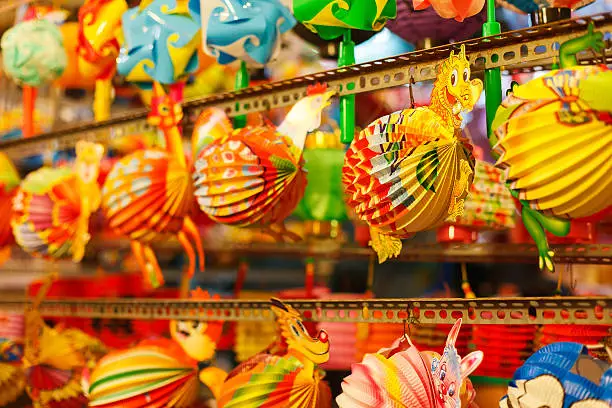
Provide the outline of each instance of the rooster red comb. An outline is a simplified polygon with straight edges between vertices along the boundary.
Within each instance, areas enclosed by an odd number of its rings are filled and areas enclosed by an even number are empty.
[[[222,334],[223,328],[223,321],[208,321],[208,327],[205,333],[217,344],[220,339]],[[190,298],[194,300],[218,300],[222,298],[217,294],[211,296],[208,291],[203,290],[199,287],[198,287],[190,292]],[[210,315],[214,314],[213,313],[212,309],[206,312]]]
[[[321,94],[325,93],[328,89],[327,84],[321,83],[316,83],[313,85],[311,85],[307,87],[307,96],[313,96],[311,95]]]

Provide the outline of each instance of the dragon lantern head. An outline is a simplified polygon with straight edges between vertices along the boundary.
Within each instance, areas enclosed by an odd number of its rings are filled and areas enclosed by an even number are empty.
[[[170,324],[171,337],[180,345],[187,355],[197,361],[206,361],[211,360],[216,351],[216,346],[222,334],[223,325],[223,321],[184,321],[172,320]],[[195,300],[203,300],[220,299],[218,295],[211,297],[209,293],[199,288],[191,292],[191,298]]]
[[[179,125],[183,117],[183,112],[181,106],[173,100],[171,96],[167,95],[162,85],[157,82],[153,82],[153,96],[151,102],[151,110],[148,116],[148,122],[152,125],[159,127],[162,131],[167,130]]]
[[[316,364],[322,364],[328,361],[330,345],[327,333],[323,330],[320,331],[316,338],[312,338],[302,321],[302,318],[299,312],[289,305],[285,304],[276,298],[271,298],[271,309],[275,313],[277,320],[283,339],[287,344],[288,349],[299,353],[309,360]]]
[[[440,98],[442,107],[452,112],[459,125],[462,123],[459,115],[461,111],[471,111],[478,100],[483,89],[483,83],[478,79],[470,80],[471,73],[470,64],[466,57],[465,50],[465,45],[461,45],[460,53],[456,54],[452,51],[450,56],[441,66],[435,86],[439,92],[445,92]]]

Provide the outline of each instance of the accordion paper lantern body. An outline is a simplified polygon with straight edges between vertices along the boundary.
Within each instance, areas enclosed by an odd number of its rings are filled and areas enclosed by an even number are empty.
[[[409,237],[417,232],[435,228],[447,220],[452,221],[463,214],[463,205],[472,181],[475,162],[469,142],[460,137],[461,118],[458,114],[460,110],[471,110],[482,91],[482,81],[470,79],[469,64],[462,49],[458,56],[453,54],[441,66],[432,94],[430,106],[404,110],[380,118],[363,130],[350,146],[346,154],[343,175],[347,202],[354,210],[359,219],[368,223],[372,231],[372,245],[378,254],[380,262],[398,254],[401,246],[399,239]]]
[[[505,177],[502,171],[487,162],[476,160],[474,180],[469,193],[465,200],[464,209],[464,214],[458,218],[454,224],[478,228],[505,229],[509,229],[515,227],[514,216],[516,211],[515,207],[515,203],[505,184]]]
[[[202,210],[214,220],[221,223],[238,226],[263,225],[281,222],[292,212],[304,193],[306,182],[301,159],[297,159],[291,150],[293,142],[273,129],[259,128],[243,128],[232,132],[225,141],[215,141],[201,151],[197,158],[194,180],[198,202]]]
[[[222,394],[218,402],[219,408],[258,408],[263,406],[273,408],[302,408],[309,407],[331,408],[331,393],[329,387],[323,379],[324,374],[316,365],[328,361],[330,344],[326,333],[322,330],[316,338],[311,337],[303,324],[298,311],[276,299],[272,299],[272,309],[276,315],[280,333],[279,346],[256,355],[241,364],[229,374],[222,390]]]
[[[15,401],[24,393],[26,382],[25,374],[21,367],[21,361],[23,353],[22,348],[17,346],[17,344],[10,340],[5,338],[0,338],[0,406],[5,406]]]
[[[148,242],[165,235],[176,235],[182,228],[184,219],[190,211],[192,192],[190,174],[171,154],[163,150],[148,149],[129,154],[116,163],[108,176],[103,189],[103,208],[111,228],[132,239]]]
[[[12,229],[16,241],[27,253],[49,259],[72,257],[74,261],[80,261],[84,253],[85,246],[89,240],[88,227],[90,214],[98,208],[100,200],[100,193],[97,179],[100,161],[104,152],[103,146],[86,142],[78,142],[77,147],[77,157],[74,168],[60,168],[56,169],[44,167],[27,175],[19,189],[13,203]]]
[[[190,259],[187,274],[191,276],[195,270],[195,250],[199,256],[199,269],[204,270],[204,257],[199,234],[189,215],[193,201],[193,189],[183,150],[181,135],[178,125],[182,118],[182,109],[172,98],[167,95],[159,83],[154,83],[154,96],[148,122],[157,126],[163,131],[166,142],[166,149],[149,149],[137,151],[122,158],[116,163],[106,179],[102,192],[102,209],[111,229],[131,240],[134,254],[149,285],[155,287],[162,285],[164,280],[155,255],[150,245],[153,240],[176,236]]]
[[[15,242],[11,226],[11,220],[13,212],[13,200],[18,190],[20,179],[18,172],[8,157],[0,152],[0,264],[10,257],[10,248]],[[0,337],[3,337],[0,332]]]
[[[278,127],[268,122],[234,129],[223,111],[213,108],[205,110],[197,120],[193,134],[192,142],[195,159],[194,183],[196,197],[201,210],[216,222],[236,226],[268,226],[282,223],[296,207],[304,194],[306,182],[302,153],[307,134],[321,126],[321,114],[334,93],[323,86],[308,88],[307,95],[295,104]]]
[[[507,170],[510,187],[519,192],[519,199],[528,201],[532,208],[561,218],[581,218],[590,216],[604,210],[612,204],[612,102],[599,96],[612,91],[612,71],[598,66],[588,66],[553,71],[513,89],[512,93],[502,104],[497,114],[495,132],[499,142],[493,147],[500,156],[496,165]]]
[[[199,383],[197,375],[197,366],[196,362],[188,358],[180,348],[175,343],[168,340],[167,343],[162,341],[154,342],[145,342],[134,349],[112,353],[102,359],[92,373],[89,392],[90,398],[89,407],[148,407],[152,406],[161,407],[192,407],[198,396]]]
[[[589,356],[586,346],[578,343],[566,342],[557,342],[544,347],[530,357],[516,372],[508,388],[508,394],[500,401],[499,408],[536,408],[540,407],[559,408],[608,408],[612,403],[612,368],[609,364]]]
[[[570,224],[567,220],[589,217],[607,211],[612,202],[612,103],[609,98],[601,98],[600,95],[612,92],[612,71],[605,67],[595,66],[584,66],[552,71],[523,85],[515,87],[499,108],[492,126],[493,132],[490,139],[495,153],[499,155],[496,165],[506,171],[509,185],[515,195],[521,202],[523,223],[536,242],[539,252],[540,268],[554,269],[544,230],[563,237],[569,232]],[[589,41],[592,33],[572,41]]]
[[[472,0],[468,1],[448,0],[413,0],[413,6],[415,10],[423,10],[430,6],[434,9],[439,16],[446,19],[454,19],[459,22],[463,22],[465,18],[471,17],[477,14],[483,9],[485,2],[484,0]]]
[[[469,397],[470,403],[474,396],[467,377],[481,363],[483,356],[482,352],[473,352],[461,360],[454,345],[461,325],[460,318],[451,329],[442,355],[429,352],[421,353],[411,342],[407,336],[403,336],[394,342],[390,348],[384,348],[373,354],[367,354],[361,363],[353,364],[351,374],[342,381],[342,393],[335,399],[340,408],[367,407],[428,408],[461,407],[461,394],[469,388],[472,393]]]
[[[26,332],[24,354],[24,371],[26,378],[26,391],[34,403],[35,407],[55,408],[72,407],[83,407],[87,405],[87,399],[83,391],[82,384],[84,369],[90,364],[94,364],[99,357],[107,351],[100,341],[76,329],[58,329],[47,327],[37,310],[28,310],[26,314]]]
[[[201,322],[183,321],[170,321],[170,330],[172,339],[159,339],[145,340],[131,349],[116,351],[102,358],[92,373],[89,385],[90,407],[117,408],[163,408],[190,408],[201,407],[205,399],[215,398],[227,374],[220,369],[209,366],[216,350],[216,345],[221,335],[223,323],[218,321]],[[192,292],[192,299],[211,299],[207,292],[198,289]],[[203,396],[200,381],[207,385],[213,395]],[[199,364],[208,367],[200,369]]]

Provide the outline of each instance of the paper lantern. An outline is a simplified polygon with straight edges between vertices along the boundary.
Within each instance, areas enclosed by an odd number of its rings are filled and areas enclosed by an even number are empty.
[[[216,350],[216,345],[221,334],[223,323],[215,321],[206,322],[170,321],[171,340],[167,339],[144,340],[132,349],[116,351],[102,358],[91,374],[89,390],[89,407],[150,407],[153,403],[159,406],[193,406],[197,403],[202,403],[200,393],[200,380],[209,388],[216,398],[226,373],[210,364]],[[211,299],[209,294],[199,289],[192,292],[192,298],[204,300]]]
[[[16,169],[10,159],[4,154],[0,152],[0,264],[9,259],[11,254],[11,246],[15,243],[11,225],[11,220],[13,212],[13,200],[17,192],[20,181],[20,177]],[[0,337],[4,337],[0,333]]]
[[[11,223],[16,242],[28,253],[50,259],[56,259],[70,257],[76,262],[81,260],[90,237],[88,230],[89,219],[92,213],[96,211],[100,202],[100,192],[97,180],[99,165],[104,152],[103,145],[80,141],[76,146],[77,159],[73,168],[59,168],[55,169],[44,167],[28,174],[21,185],[14,200],[13,208],[14,212]]]
[[[474,325],[472,329],[472,343],[474,348],[486,351],[486,357],[481,365],[476,371],[475,375],[500,378],[510,378],[516,369],[523,363],[532,350],[536,326],[532,325],[490,325],[484,326]]]
[[[77,41],[78,60],[76,64],[81,74],[89,78],[94,78],[96,87],[93,107],[96,120],[107,120],[110,116],[110,107],[113,95],[112,80],[116,71],[116,59],[119,54],[119,39],[121,32],[122,15],[128,9],[125,0],[88,0],[79,8],[78,20],[78,33],[72,41]]]
[[[166,145],[165,150],[155,148],[137,151],[124,157],[116,163],[106,180],[102,192],[102,210],[111,229],[115,232],[131,239],[133,251],[148,285],[154,288],[163,285],[164,279],[155,254],[150,245],[154,240],[169,236],[177,236],[188,256],[189,262],[186,275],[192,276],[196,267],[195,251],[199,252],[199,270],[204,270],[204,257],[199,234],[189,215],[193,201],[193,188],[183,149],[181,136],[178,126],[182,118],[182,108],[173,98],[167,95],[160,83],[154,83],[155,94],[149,116],[149,122],[159,128],[164,134]]]
[[[342,381],[342,393],[335,399],[340,408],[393,406],[403,408],[439,408],[452,406],[461,407],[461,394],[468,382],[467,378],[482,361],[483,353],[479,351],[470,354],[461,359],[454,345],[461,325],[460,318],[450,331],[442,355],[429,352],[421,353],[406,334],[394,342],[390,348],[383,348],[374,354],[367,354],[361,363],[353,365],[351,374]],[[469,397],[470,403],[474,396],[473,393]]]
[[[255,65],[262,66],[271,61],[279,53],[281,44],[280,35],[292,29],[295,24],[295,20],[288,9],[279,0],[254,0],[246,3],[236,0],[212,0],[202,2],[203,7],[202,12],[202,43],[205,52],[216,58],[219,63],[224,65],[239,60]]]
[[[322,330],[316,337],[311,337],[303,324],[299,312],[277,299],[272,299],[272,309],[276,316],[280,334],[278,350],[258,354],[240,365],[230,373],[223,387],[222,394],[218,402],[219,408],[257,408],[263,406],[280,408],[285,407],[295,408],[313,406],[311,407],[331,408],[331,395],[329,387],[323,380],[323,374],[316,366],[328,361],[330,345],[327,334]]]
[[[118,73],[131,82],[143,86],[154,81],[168,85],[184,80],[188,75],[196,70],[198,66],[198,50],[201,40],[199,15],[192,9],[188,8],[187,2],[179,0],[156,0],[148,2],[144,2],[139,6],[130,9],[123,14],[122,24],[124,39],[117,62]]]
[[[294,213],[298,217],[304,221],[306,225],[307,235],[312,236],[331,238],[339,237],[340,223],[348,219],[345,204],[343,199],[342,168],[344,157],[344,149],[339,140],[339,130],[335,132],[328,132],[318,131],[310,134],[307,138],[303,155],[305,162],[305,169],[308,175],[308,182],[305,192]]]
[[[523,222],[532,236],[536,237],[541,268],[553,269],[551,254],[543,230],[562,236],[569,232],[569,219],[588,217],[606,210],[612,202],[612,149],[608,148],[612,140],[612,104],[605,98],[598,96],[612,91],[612,71],[602,66],[586,66],[552,71],[523,85],[515,87],[498,110],[493,125],[494,134],[491,140],[494,150],[499,156],[496,165],[507,172],[509,185],[516,197],[521,201]]]
[[[447,43],[452,40],[459,41],[472,38],[474,34],[480,32],[486,19],[486,13],[484,10],[472,17],[467,18],[462,22],[441,18],[433,8],[427,8],[423,10],[415,11],[409,0],[397,1],[397,17],[387,23],[387,28],[409,43],[416,44],[426,39],[431,39],[434,44],[439,43]]]
[[[21,22],[5,32],[1,40],[3,67],[4,72],[18,84],[23,86],[23,122],[22,133],[25,138],[33,136],[35,129],[34,115],[37,87],[59,78],[67,66],[68,60],[62,41],[62,34],[56,25],[45,19]]]
[[[342,7],[334,0],[293,0],[292,5],[294,15],[304,26],[325,40],[330,40],[343,36],[339,51],[338,66],[346,66],[355,64],[354,43],[351,38],[351,29],[378,31],[382,29],[387,21],[396,16],[396,0],[361,0],[348,3],[344,2]],[[351,95],[341,96],[341,117],[340,121],[341,139],[343,143],[350,143],[354,136],[355,128],[355,96]]]
[[[8,404],[15,403],[24,392],[26,381],[25,374],[21,367],[23,351],[22,347],[9,339],[0,337],[0,371],[1,375],[0,382],[0,406],[11,406]]]
[[[483,8],[486,1],[483,0],[459,1],[455,0],[413,0],[413,6],[415,10],[422,10],[432,6],[432,7],[440,17],[447,19],[454,19],[459,22],[463,22],[465,18],[471,17],[479,13]]]
[[[579,343],[590,347],[589,353],[594,357],[598,358],[605,361],[610,359],[605,350],[606,339],[612,334],[612,327],[604,325],[544,325],[538,328],[535,338],[535,347],[538,349],[550,344],[558,342],[570,342]]]
[[[462,120],[458,113],[462,110],[471,110],[482,92],[482,82],[478,80],[469,81],[470,70],[463,46],[458,56],[454,54],[442,64],[432,92],[431,105],[413,109],[406,109],[378,119],[361,132],[351,145],[346,154],[343,175],[347,204],[353,208],[359,218],[370,225],[372,237],[372,246],[377,253],[380,262],[398,255],[401,249],[401,239],[409,237],[417,232],[435,228],[448,220],[453,221],[463,214],[463,205],[473,179],[474,160],[469,142],[461,137],[459,131]]]
[[[297,103],[288,114],[284,122],[277,128],[269,124],[265,124],[234,130],[224,112],[217,109],[205,110],[196,123],[193,136],[193,150],[196,156],[194,176],[195,193],[201,210],[217,222],[237,226],[248,226],[259,225],[265,227],[281,223],[290,215],[304,194],[305,176],[303,169],[302,151],[307,132],[320,126],[321,112],[327,105],[332,93],[323,88],[311,89],[308,95]],[[271,232],[281,239],[287,237],[284,230],[279,233]]]
[[[70,88],[87,89],[93,86],[95,79],[93,76],[87,76],[87,74],[79,70],[77,48],[78,32],[79,28],[77,23],[65,23],[60,26],[60,30],[62,34],[63,44],[67,58],[67,62],[66,67],[62,74],[58,79],[54,81],[55,85],[62,88]]]
[[[562,408],[608,408],[612,402],[612,368],[608,364],[590,357],[586,347],[578,343],[564,342],[551,344],[541,349],[530,357],[516,372],[508,388],[508,395],[500,401],[500,408],[535,408],[539,407]]]

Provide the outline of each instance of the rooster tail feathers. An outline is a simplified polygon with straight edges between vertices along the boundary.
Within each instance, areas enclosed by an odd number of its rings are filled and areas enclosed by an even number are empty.
[[[192,151],[196,159],[202,150],[213,141],[230,135],[234,129],[227,115],[222,109],[216,108],[205,108],[198,118],[196,122],[192,136]]]

